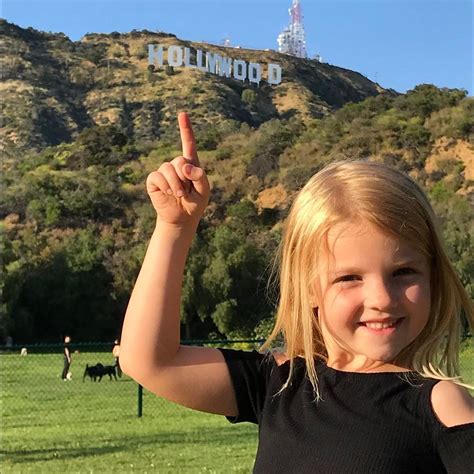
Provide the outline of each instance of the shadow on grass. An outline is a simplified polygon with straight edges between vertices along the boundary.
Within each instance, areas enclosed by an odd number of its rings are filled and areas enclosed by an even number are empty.
[[[152,445],[158,448],[170,445],[193,445],[197,448],[214,444],[219,446],[226,445],[234,447],[239,444],[249,444],[249,434],[247,430],[241,430],[231,426],[222,428],[209,428],[203,427],[195,431],[163,432],[150,435],[129,435],[110,439],[101,446],[80,446],[74,447],[68,446],[48,447],[37,449],[23,449],[15,451],[0,450],[4,462],[15,464],[29,463],[43,461],[62,460],[60,461],[104,455],[117,452],[136,452],[137,449],[147,445]],[[90,444],[98,444],[98,440],[90,439]]]

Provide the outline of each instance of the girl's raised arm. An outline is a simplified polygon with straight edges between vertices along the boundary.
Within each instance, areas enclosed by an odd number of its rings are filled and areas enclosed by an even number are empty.
[[[149,196],[157,213],[156,225],[128,305],[122,331],[120,362],[123,371],[146,388],[158,395],[180,404],[199,410],[231,416],[237,415],[237,406],[229,373],[222,354],[216,349],[180,345],[180,308],[181,290],[185,261],[198,224],[208,202],[210,191],[206,174],[200,166],[193,131],[187,114],[181,113],[178,118],[181,135],[183,155],[161,165],[159,169],[148,176],[146,185]]]

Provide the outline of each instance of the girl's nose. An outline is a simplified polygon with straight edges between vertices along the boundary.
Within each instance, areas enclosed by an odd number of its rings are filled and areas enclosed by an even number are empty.
[[[398,304],[395,285],[391,284],[383,279],[379,278],[371,282],[367,287],[366,305],[374,310],[386,312],[396,307]]]

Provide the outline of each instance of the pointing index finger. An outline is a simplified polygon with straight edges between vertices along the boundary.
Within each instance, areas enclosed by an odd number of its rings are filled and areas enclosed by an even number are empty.
[[[196,148],[196,143],[190,120],[188,114],[183,112],[178,115],[178,120],[182,145],[183,156],[189,160],[195,165],[199,166],[199,161]]]

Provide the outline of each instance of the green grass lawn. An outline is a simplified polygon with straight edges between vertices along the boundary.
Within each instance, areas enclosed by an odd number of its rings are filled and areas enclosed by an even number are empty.
[[[61,381],[62,359],[61,354],[30,355],[23,357],[16,355],[0,355],[2,366],[2,473],[82,472],[95,473],[122,472],[245,472],[251,472],[257,445],[257,427],[249,424],[232,425],[222,416],[209,415],[180,407],[144,391],[142,419],[137,417],[137,384],[125,376],[117,382],[104,378],[101,383],[81,380],[85,364],[112,363],[110,354],[83,353],[74,357],[72,366],[73,380],[68,382]]]
[[[192,473],[251,472],[257,445],[257,427],[247,423],[232,425],[223,417],[202,413],[179,407],[144,391],[143,418],[137,418],[137,384],[125,376],[117,382],[104,378],[101,383],[81,380],[85,364],[113,363],[110,353],[83,353],[75,356],[72,367],[73,379],[70,383],[60,380],[63,359],[60,354],[1,355],[1,384],[2,390],[1,409],[2,413],[1,426],[2,473],[84,472],[89,473],[130,472],[150,473],[187,472]],[[468,382],[474,383],[474,349],[468,348],[462,352],[462,369]]]

